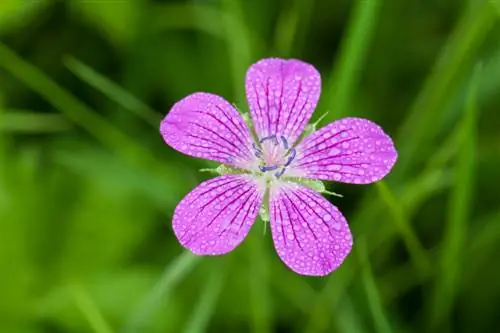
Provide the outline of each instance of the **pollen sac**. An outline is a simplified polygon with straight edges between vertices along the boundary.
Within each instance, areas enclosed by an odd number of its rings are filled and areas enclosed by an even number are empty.
[[[271,171],[275,171],[275,177],[280,178],[286,172],[286,168],[292,163],[296,156],[296,150],[293,148],[290,149],[288,141],[285,136],[279,135],[270,135],[259,139],[259,146],[255,143],[252,145],[254,150],[254,155],[259,158],[260,162],[259,169],[263,173]]]

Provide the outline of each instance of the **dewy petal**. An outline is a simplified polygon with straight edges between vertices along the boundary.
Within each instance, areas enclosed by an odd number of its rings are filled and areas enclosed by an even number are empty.
[[[244,240],[258,213],[265,190],[257,181],[249,175],[225,175],[204,182],[188,194],[178,205],[175,210],[173,220],[173,230],[180,243],[195,254],[200,255],[218,255],[226,253],[232,250]]]
[[[296,147],[296,158],[287,171],[287,175],[324,180],[329,180],[347,183],[365,184],[374,182],[379,180],[389,173],[396,161],[398,156],[393,142],[389,136],[376,124],[368,120],[360,118],[344,118],[328,125],[307,137]]]
[[[323,276],[328,274],[340,266],[352,249],[352,236],[345,219],[338,209],[316,192],[310,189],[294,183],[277,182],[272,185],[270,192],[270,203],[269,207],[270,213],[272,234],[276,250],[279,256],[286,265],[294,271],[302,275]]]
[[[241,168],[249,168],[250,164],[255,158],[252,148],[252,136],[242,117],[234,107],[221,97],[207,93],[194,93],[177,102],[163,120],[161,124],[160,131],[166,143],[175,149],[187,155],[208,159]]]
[[[303,131],[309,120],[317,104],[321,89],[321,80],[320,75],[314,67],[301,61],[293,59],[289,60],[277,59],[264,59],[251,66],[246,75],[246,94],[250,109],[255,130],[260,139],[274,135],[286,137],[288,142],[291,147]]]

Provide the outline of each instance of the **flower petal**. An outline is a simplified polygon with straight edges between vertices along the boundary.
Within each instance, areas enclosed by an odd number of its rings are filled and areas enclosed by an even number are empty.
[[[198,255],[218,255],[226,253],[232,250],[241,243],[246,236],[256,217],[260,208],[265,188],[261,187],[257,181],[248,175],[225,175],[204,182],[188,194],[176,207],[173,219],[173,230],[180,243],[189,250]]]
[[[302,275],[323,276],[328,274],[340,266],[352,249],[352,236],[345,219],[338,209],[316,192],[310,189],[294,183],[277,182],[270,189],[270,211],[272,235],[277,253],[285,264],[294,271]]]
[[[285,137],[290,145],[294,144],[305,128],[317,104],[321,89],[321,80],[320,75],[314,67],[301,61],[293,59],[289,60],[277,59],[264,59],[251,66],[246,75],[246,93],[256,133],[260,139],[274,135]]]
[[[252,148],[252,135],[238,111],[225,100],[219,96],[207,93],[196,93],[186,97],[175,104],[163,120],[161,124],[160,131],[166,143],[175,149],[187,155],[208,159],[241,168],[247,168],[255,158]]]
[[[296,147],[296,158],[292,163],[287,171],[287,175],[324,180],[330,180],[347,183],[366,184],[380,180],[390,172],[397,159],[397,153],[392,139],[376,124],[368,120],[360,118],[344,118],[328,125],[307,137]]]

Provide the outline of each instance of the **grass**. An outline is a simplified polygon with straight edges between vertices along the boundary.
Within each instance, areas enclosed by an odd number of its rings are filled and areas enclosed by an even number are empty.
[[[500,238],[497,203],[500,159],[491,151],[498,139],[498,43],[498,1],[488,1],[411,5],[403,10],[397,0],[342,2],[293,0],[288,7],[264,0],[162,3],[130,2],[101,6],[71,7],[72,16],[50,1],[24,8],[22,2],[9,0],[8,13],[23,13],[0,26],[0,223],[0,265],[7,274],[0,275],[0,331],[13,332],[215,332],[492,332],[498,325],[497,315],[500,271],[494,263]],[[244,75],[249,65],[265,55],[304,58],[321,71],[324,90],[318,115],[328,109],[330,120],[351,114],[351,110],[366,106],[364,116],[376,118],[389,133],[399,133],[395,138],[399,159],[392,174],[378,184],[364,187],[338,186],[344,197],[331,199],[347,217],[356,242],[352,253],[338,271],[325,278],[308,278],[291,273],[273,252],[269,232],[262,236],[259,220],[247,240],[223,261],[212,257],[204,259],[182,252],[169,227],[175,204],[206,175],[197,172],[206,164],[180,155],[162,144],[157,125],[174,101],[194,91],[214,92],[245,109]],[[339,51],[332,47],[341,33]]]

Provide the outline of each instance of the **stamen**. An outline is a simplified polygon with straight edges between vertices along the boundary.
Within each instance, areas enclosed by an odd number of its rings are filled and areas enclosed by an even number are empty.
[[[288,151],[288,143],[285,137],[283,136],[281,136],[281,139],[283,143],[283,145],[286,151],[287,149]]]
[[[281,170],[276,173],[275,174],[275,175],[278,179],[281,175],[282,176],[286,169],[284,166]]]
[[[273,140],[274,144],[277,145],[278,145],[278,141],[276,135],[270,135],[272,136],[268,136],[261,139],[260,140],[259,142],[262,144],[264,142],[268,140]]]
[[[284,166],[286,167],[290,165],[293,160],[295,159],[296,155],[296,151],[295,149],[291,149],[290,152],[290,156],[288,156],[288,159]]]
[[[255,156],[257,157],[261,157],[263,154],[259,147],[255,144],[257,143],[252,143],[252,145],[255,151]]]
[[[279,166],[277,165],[273,165],[275,166],[269,166],[271,167],[265,166],[259,166],[259,169],[263,172],[270,171],[278,169]]]

